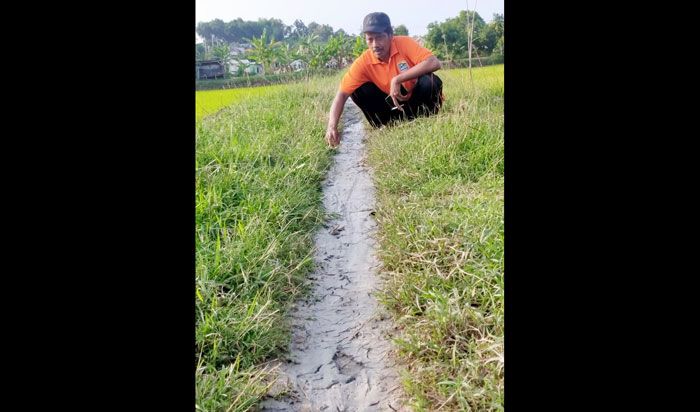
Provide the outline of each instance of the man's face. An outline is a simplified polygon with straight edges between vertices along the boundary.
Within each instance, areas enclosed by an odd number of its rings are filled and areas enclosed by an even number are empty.
[[[389,57],[391,42],[391,36],[384,32],[383,33],[365,32],[365,37],[368,47],[378,59],[383,61],[387,61]]]

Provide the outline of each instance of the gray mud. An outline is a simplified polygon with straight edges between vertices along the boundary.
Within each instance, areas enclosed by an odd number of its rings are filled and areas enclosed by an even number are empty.
[[[316,234],[315,271],[310,278],[313,283],[313,293],[305,300],[297,302],[292,312],[292,339],[288,362],[279,364],[277,381],[260,408],[265,411],[408,411],[404,405],[404,397],[387,333],[392,326],[373,295],[380,283],[376,273],[378,262],[374,254],[375,248],[374,189],[369,170],[365,163],[363,113],[349,98],[344,110],[345,126],[335,160],[323,185],[323,201],[326,211],[338,215]]]

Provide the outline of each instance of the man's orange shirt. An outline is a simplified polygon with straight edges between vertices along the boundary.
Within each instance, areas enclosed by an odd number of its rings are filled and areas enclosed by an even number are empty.
[[[432,52],[418,44],[415,40],[407,36],[395,36],[392,38],[389,62],[385,63],[376,58],[370,49],[364,51],[354,62],[342,79],[339,90],[351,95],[358,87],[367,82],[372,82],[380,89],[388,95],[390,91],[390,80],[401,72],[405,71],[432,56]],[[409,96],[418,79],[413,79],[402,83],[403,87],[408,91]]]

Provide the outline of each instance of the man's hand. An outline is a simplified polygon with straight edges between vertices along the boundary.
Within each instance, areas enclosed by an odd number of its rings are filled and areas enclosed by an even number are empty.
[[[390,84],[390,96],[393,100],[394,104],[399,110],[404,111],[399,102],[407,100],[407,95],[401,95],[401,83],[399,80],[399,75],[393,77]]]
[[[345,94],[342,90],[338,90],[330,109],[325,139],[329,146],[332,148],[336,147],[340,141],[340,137],[337,130],[337,125],[343,110],[344,105],[346,101],[350,96],[350,94]]]
[[[329,126],[327,129],[325,138],[328,145],[332,148],[336,147],[339,143],[340,139],[340,136],[338,132],[336,127]]]

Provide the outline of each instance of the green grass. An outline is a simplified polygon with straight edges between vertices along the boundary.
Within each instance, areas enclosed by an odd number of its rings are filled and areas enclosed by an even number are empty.
[[[276,85],[272,86],[256,87],[218,90],[197,91],[195,95],[196,115],[196,123],[206,116],[211,115],[217,112],[221,109],[230,105],[236,102],[252,98],[256,99],[260,99],[267,95],[281,90],[285,86]]]
[[[286,311],[303,290],[302,281],[312,268],[312,234],[324,218],[321,202],[321,183],[333,155],[326,147],[324,139],[327,111],[339,81],[338,77],[315,82],[260,88],[241,94],[241,89],[198,93],[197,113],[216,113],[197,122],[196,149],[196,405],[200,411],[243,411],[257,403],[269,384],[268,370],[263,364],[285,350],[289,338]]]
[[[473,88],[466,69],[439,71],[447,100],[440,115],[370,132],[368,147],[370,164],[374,167],[378,206],[376,216],[380,226],[380,257],[387,286],[380,300],[391,309],[400,330],[396,343],[410,368],[403,381],[416,410],[503,410],[503,314],[504,306],[503,277],[504,273],[503,250],[503,65],[473,69]]]
[[[474,88],[465,69],[439,71],[447,100],[440,115],[369,132],[368,149],[377,187],[381,272],[388,282],[380,300],[390,308],[401,331],[395,341],[410,367],[403,380],[415,410],[503,410],[503,69],[502,65],[474,69]],[[312,268],[312,235],[325,216],[321,206],[321,182],[332,159],[323,139],[328,111],[339,80],[339,76],[291,85],[197,93],[196,204],[196,408],[202,411],[243,411],[254,407],[271,382],[266,362],[282,353],[290,339],[286,311],[303,291],[302,282]]]

